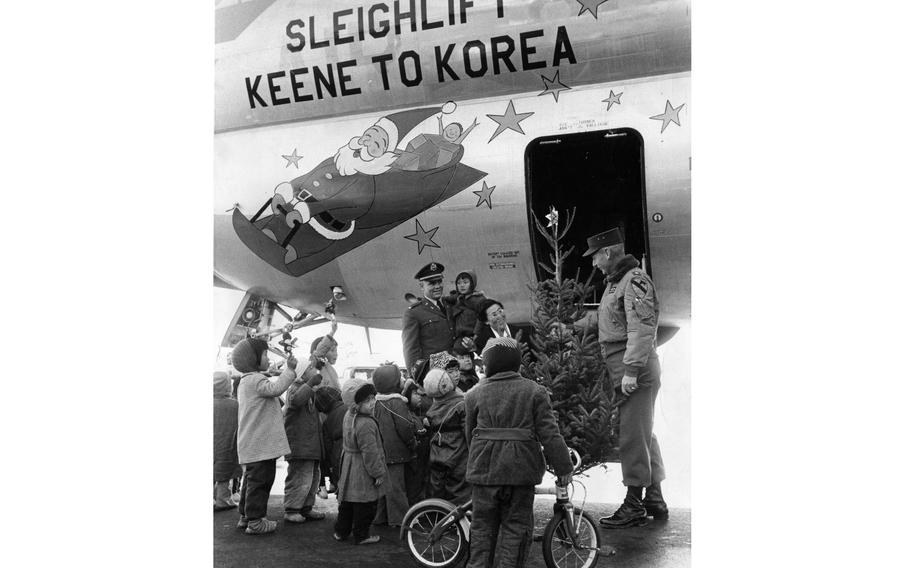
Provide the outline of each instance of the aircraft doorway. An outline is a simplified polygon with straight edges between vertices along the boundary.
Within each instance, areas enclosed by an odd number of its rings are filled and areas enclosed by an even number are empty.
[[[544,222],[551,205],[560,210],[560,224],[565,223],[566,212],[575,206],[575,219],[570,231],[562,242],[567,247],[574,245],[576,250],[564,261],[563,276],[574,277],[579,268],[582,282],[594,270],[589,257],[583,258],[587,237],[615,226],[621,226],[625,237],[626,251],[640,260],[649,254],[647,234],[642,136],[632,128],[617,129],[537,138],[528,145],[525,155],[526,189],[534,259],[543,259],[549,264],[550,247],[534,228],[531,212]],[[602,278],[594,278],[596,296],[586,301],[596,304],[603,291]],[[543,280],[552,276],[535,264],[538,280]]]

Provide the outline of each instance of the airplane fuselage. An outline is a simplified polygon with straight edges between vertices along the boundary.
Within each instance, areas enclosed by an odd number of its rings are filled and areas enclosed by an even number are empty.
[[[509,322],[528,322],[533,311],[527,286],[542,278],[539,261],[549,262],[549,253],[537,244],[532,220],[554,200],[590,212],[594,203],[603,210],[603,227],[624,218],[641,226],[639,252],[659,289],[662,324],[679,325],[689,321],[691,261],[690,25],[687,0],[602,3],[593,15],[576,2],[485,1],[437,3],[295,2],[277,0],[248,22],[238,9],[215,16],[224,31],[216,45],[216,76],[214,240],[216,282],[302,310],[321,313],[331,286],[343,286],[348,300],[337,305],[338,320],[384,328],[399,328],[407,291],[417,294],[414,273],[431,260],[445,264],[447,292],[459,270],[475,270],[479,289],[508,306]],[[458,105],[452,113],[439,112],[400,133],[392,149],[402,153],[419,134],[436,135],[439,121],[459,123],[463,132],[476,119],[477,125],[459,144],[464,150],[453,165],[479,172],[452,186],[454,173],[426,168],[426,181],[398,183],[376,191],[391,174],[370,175],[363,183],[341,173],[328,160],[368,128],[394,113],[440,107],[448,100]],[[278,228],[266,234],[273,251],[266,255],[237,233],[236,215],[249,221],[282,184],[294,187],[290,199],[310,198],[312,216],[288,239],[294,220],[268,209],[269,220],[249,223],[259,231],[276,222]],[[612,137],[624,137],[636,162],[610,165],[608,180],[594,173],[606,157],[579,157],[579,163],[545,162],[548,149],[585,140],[592,152],[614,157]],[[598,191],[632,191],[640,183],[639,205],[613,213],[598,201]],[[587,217],[564,243],[575,248],[572,261],[591,270],[589,259],[581,259],[586,237],[597,230],[597,217]],[[343,191],[324,193],[327,172]],[[323,181],[300,195],[301,179]],[[591,141],[593,133],[607,141],[601,150]],[[640,170],[640,182],[630,182],[627,172]],[[400,16],[416,5],[412,18]]]

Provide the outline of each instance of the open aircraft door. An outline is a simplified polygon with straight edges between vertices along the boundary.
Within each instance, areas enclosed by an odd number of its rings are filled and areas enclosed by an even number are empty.
[[[532,215],[543,221],[551,205],[565,215],[565,211],[575,208],[575,219],[563,242],[566,247],[575,246],[575,250],[564,262],[562,275],[573,278],[580,270],[580,279],[585,280],[594,269],[590,258],[581,256],[586,249],[586,237],[619,225],[624,232],[626,251],[640,260],[650,274],[646,213],[643,140],[636,130],[624,128],[543,137],[533,140],[525,150],[525,163],[529,229],[532,235],[532,248],[535,260],[543,259],[548,262],[551,249],[541,235],[534,229]],[[594,296],[586,301],[596,308],[605,287],[597,274],[592,281],[596,284]],[[535,263],[538,281],[550,276]]]

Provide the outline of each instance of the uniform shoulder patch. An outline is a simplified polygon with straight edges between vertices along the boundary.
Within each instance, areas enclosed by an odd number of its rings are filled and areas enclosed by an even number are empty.
[[[650,291],[651,285],[648,280],[641,276],[634,276],[631,280],[631,284],[633,291],[637,297],[643,297]]]

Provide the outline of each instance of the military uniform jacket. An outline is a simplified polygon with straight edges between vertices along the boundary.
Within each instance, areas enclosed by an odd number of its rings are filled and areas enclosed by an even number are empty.
[[[425,298],[421,298],[419,302],[415,303],[406,310],[402,319],[402,339],[405,364],[410,371],[418,359],[427,359],[431,354],[448,350],[452,347],[454,339],[452,330],[446,313],[433,303]]]
[[[655,288],[650,278],[631,255],[627,255],[620,262],[619,269],[608,277],[606,289],[599,305],[597,321],[599,341],[606,344],[625,342],[623,360],[626,374],[637,377],[645,366],[654,347],[659,317],[659,304]]]

